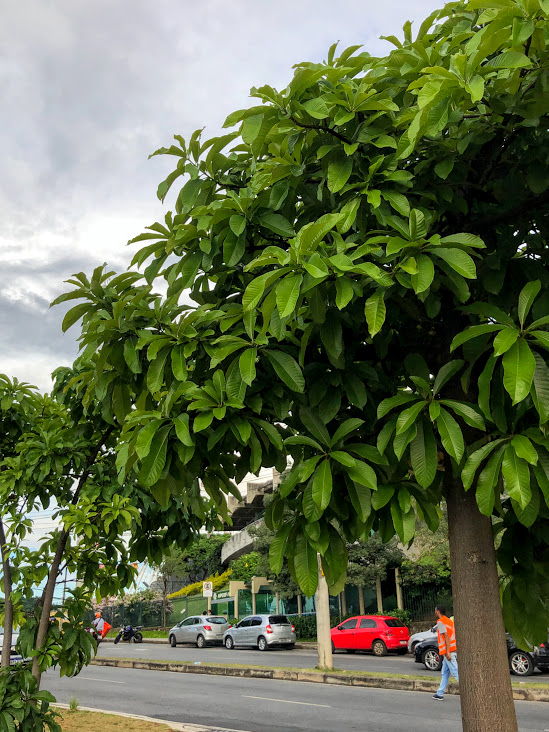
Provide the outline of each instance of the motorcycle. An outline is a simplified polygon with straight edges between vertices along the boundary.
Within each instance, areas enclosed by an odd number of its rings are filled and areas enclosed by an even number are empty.
[[[141,643],[143,640],[143,636],[141,632],[139,632],[142,628],[142,626],[134,626],[128,625],[122,627],[115,638],[113,643],[117,644],[120,640],[137,643]]]

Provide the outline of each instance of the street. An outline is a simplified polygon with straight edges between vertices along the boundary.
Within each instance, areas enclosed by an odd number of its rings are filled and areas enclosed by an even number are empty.
[[[461,732],[460,697],[448,695],[443,702],[435,702],[428,693],[334,686],[324,684],[181,674],[175,673],[101,667],[88,667],[75,679],[60,678],[55,671],[45,674],[43,686],[54,694],[59,702],[67,703],[74,697],[83,706],[140,714],[172,721],[218,726],[251,732],[296,732],[300,730],[314,730],[318,732],[352,732],[396,732],[405,729],[409,732]],[[546,732],[549,728],[549,705],[545,703],[516,702],[520,732]]]
[[[106,658],[124,658],[169,661],[200,662],[218,664],[239,664],[291,668],[311,668],[317,665],[317,655],[315,650],[291,650],[273,649],[267,652],[260,652],[254,649],[240,648],[229,651],[220,645],[201,649],[189,645],[172,648],[168,645],[144,643],[140,644],[122,643],[115,645],[111,643],[102,643],[99,648],[98,656]],[[366,653],[348,654],[344,652],[339,652],[334,655],[334,666],[340,669],[394,674],[421,675],[436,678],[440,676],[440,672],[433,672],[426,669],[423,664],[415,663],[413,656],[409,654],[405,656],[388,655],[384,657],[376,657]],[[524,682],[549,683],[549,674],[536,672],[531,676],[519,680]],[[517,681],[519,677],[513,676],[512,680]]]

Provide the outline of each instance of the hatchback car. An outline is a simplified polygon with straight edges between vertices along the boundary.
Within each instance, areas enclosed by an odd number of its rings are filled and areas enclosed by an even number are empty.
[[[192,616],[180,622],[169,631],[169,641],[171,646],[175,648],[178,643],[187,643],[196,645],[199,649],[211,644],[221,644],[223,641],[223,634],[230,626],[225,617],[221,616],[207,615],[200,616]]]
[[[332,648],[334,652],[339,649],[352,653],[358,650],[370,650],[377,656],[384,656],[389,651],[394,651],[403,656],[407,651],[407,645],[409,638],[409,629],[398,619],[391,616],[379,616],[365,615],[351,618],[345,621],[331,630]]]
[[[265,651],[274,646],[280,646],[290,649],[294,648],[296,640],[295,628],[285,615],[266,615],[259,615],[247,616],[234,626],[225,631],[223,641],[226,648],[230,650],[237,646],[250,646],[257,647],[260,651]]]
[[[413,654],[415,650],[416,645],[420,642],[426,640],[437,640],[437,630],[435,625],[428,630],[416,633],[410,636],[408,643],[408,652]]]

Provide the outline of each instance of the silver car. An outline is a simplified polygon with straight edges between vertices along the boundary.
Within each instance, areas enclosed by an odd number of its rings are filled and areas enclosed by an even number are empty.
[[[296,634],[294,627],[285,615],[259,615],[247,616],[234,626],[225,631],[223,639],[224,646],[230,650],[237,646],[252,646],[264,651],[273,646],[281,646],[291,649],[295,648]]]
[[[20,654],[15,651],[15,646],[17,642],[19,635],[18,631],[13,631],[12,635],[11,644],[10,664],[14,664],[18,662],[23,660]],[[3,642],[4,636],[4,628],[0,625],[0,658],[1,660]]]
[[[199,616],[192,616],[180,622],[169,631],[169,641],[171,646],[175,648],[178,643],[187,643],[196,645],[198,648],[202,648],[209,644],[222,644],[224,633],[230,626],[225,617],[212,615],[201,615]]]
[[[436,625],[429,630],[421,632],[416,633],[410,636],[407,646],[408,646],[408,652],[413,654],[416,646],[420,642],[424,640],[432,640],[434,637],[435,641],[437,637],[437,632]]]

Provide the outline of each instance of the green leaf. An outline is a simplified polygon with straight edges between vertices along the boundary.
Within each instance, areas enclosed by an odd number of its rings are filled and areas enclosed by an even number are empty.
[[[441,367],[435,379],[433,387],[433,396],[435,396],[446,383],[456,374],[460,371],[464,364],[464,360],[453,360]]]
[[[292,356],[280,350],[264,350],[263,352],[267,357],[279,378],[285,383],[287,387],[296,392],[303,393],[305,386],[304,378],[301,370],[298,364]]]
[[[424,214],[418,209],[411,209],[409,216],[409,228],[411,241],[424,238],[427,233],[427,223]]]
[[[337,362],[343,351],[343,334],[341,320],[333,312],[329,312],[325,322],[321,325],[320,330],[321,339],[329,357],[332,362]]]
[[[522,508],[518,503],[511,499],[512,504],[519,522],[528,528],[532,526],[536,520],[539,514],[540,504],[540,493],[537,486],[534,483],[531,487],[531,498],[527,504]]]
[[[282,215],[274,213],[270,213],[260,217],[259,222],[261,225],[269,229],[275,233],[285,238],[290,238],[296,235],[293,228],[289,221]]]
[[[381,329],[385,320],[386,314],[386,309],[383,290],[378,290],[366,301],[365,308],[365,314],[370,335],[373,338]]]
[[[391,516],[395,530],[400,539],[403,544],[407,544],[413,537],[415,533],[415,513],[412,507],[406,512],[403,511],[396,497],[392,498],[390,506]]]
[[[390,485],[380,485],[377,490],[372,493],[371,499],[372,503],[372,507],[377,511],[385,506],[390,501],[394,494],[395,490],[394,486]]]
[[[307,430],[320,442],[327,446],[330,446],[330,437],[327,429],[317,413],[305,406],[300,408],[299,415],[301,421]]]
[[[392,207],[400,214],[403,216],[408,217],[410,213],[410,206],[407,198],[403,194],[393,191],[383,191],[382,189],[381,194],[384,199],[389,202]]]
[[[436,164],[434,169],[437,176],[444,180],[445,180],[451,172],[454,166],[455,160],[451,156],[440,161]]]
[[[329,275],[329,271],[326,265],[321,258],[318,252],[314,252],[310,257],[308,261],[303,263],[304,267],[309,274],[316,279],[327,277]]]
[[[401,459],[407,447],[415,437],[417,434],[417,421],[411,425],[409,429],[395,436],[393,443],[393,450],[398,460]]]
[[[336,305],[340,311],[345,308],[353,298],[354,294],[354,290],[350,281],[344,276],[343,276],[336,279]]]
[[[307,436],[300,435],[298,436],[292,436],[284,440],[284,445],[304,445],[312,447],[318,451],[323,452],[322,446],[315,440]]]
[[[522,327],[524,323],[533,303],[541,289],[541,283],[539,279],[528,283],[525,286],[521,291],[519,295],[518,309],[519,319]]]
[[[503,325],[490,323],[486,324],[476,325],[470,326],[453,338],[450,348],[451,352],[464,343],[474,338],[490,333],[502,330]]]
[[[532,387],[532,394],[535,407],[539,415],[540,424],[544,424],[549,421],[549,369],[544,359],[537,353],[533,353],[536,364]]]
[[[302,104],[303,108],[307,111],[308,114],[316,119],[322,120],[330,116],[330,111],[323,97],[316,97],[318,98],[311,99],[307,101]]]
[[[136,442],[136,451],[137,455],[141,460],[147,456],[150,450],[152,440],[156,432],[163,423],[163,420],[158,419],[148,423],[145,427],[144,427],[139,430]]]
[[[189,428],[189,415],[185,413],[180,415],[173,420],[174,425],[176,432],[177,437],[182,444],[188,447],[192,447],[194,444]]]
[[[156,483],[151,489],[151,493],[162,509],[165,510],[169,507],[169,502],[171,495],[170,484],[173,479],[172,477],[171,481],[167,479],[161,480]]]
[[[212,410],[208,410],[201,412],[194,418],[193,427],[193,431],[196,433],[202,431],[211,425],[214,416]]]
[[[239,359],[239,368],[242,379],[247,385],[251,385],[256,376],[256,370],[257,348],[249,348],[243,351]]]
[[[424,488],[428,488],[432,483],[435,477],[437,470],[438,462],[436,441],[431,424],[424,420],[417,421],[417,433],[410,445],[410,456],[415,478],[420,485]]]
[[[88,312],[93,306],[89,303],[82,303],[70,309],[65,315],[62,322],[62,329],[63,333],[65,332],[74,324]]]
[[[484,431],[486,428],[484,420],[475,407],[473,407],[469,404],[452,400],[441,400],[439,404],[443,404],[451,409],[466,422],[470,426]]]
[[[346,469],[349,476],[354,482],[367,487],[375,491],[377,488],[377,477],[375,472],[368,464],[356,459],[354,467],[347,467]]]
[[[294,564],[297,582],[302,591],[307,597],[311,597],[315,593],[318,583],[318,568],[317,553],[307,540],[303,535],[298,535],[295,542]]]
[[[271,540],[269,551],[269,559],[271,568],[275,574],[279,574],[282,569],[284,561],[284,554],[286,549],[289,532],[291,527],[289,524],[285,524],[281,529],[280,528]]]
[[[243,141],[250,146],[255,141],[258,136],[262,126],[264,118],[264,114],[258,114],[247,117],[242,124],[241,132]]]
[[[329,505],[332,493],[332,476],[329,459],[325,459],[320,462],[315,472],[313,479],[312,492],[314,500],[321,510],[324,511],[327,507]]]
[[[463,455],[465,447],[462,433],[458,424],[452,416],[442,407],[436,422],[443,446],[449,455],[459,464]]]
[[[166,460],[167,448],[168,440],[172,425],[168,424],[157,431],[154,435],[148,453],[142,460],[139,478],[145,486],[152,486],[158,481],[163,471]]]
[[[476,235],[468,233],[457,233],[441,238],[441,244],[456,244],[476,248],[485,248],[485,245],[482,239]]]
[[[356,462],[354,458],[347,452],[339,450],[329,452],[330,458],[347,467],[354,467]]]
[[[124,359],[130,370],[133,374],[141,373],[142,370],[138,352],[136,351],[137,338],[131,337],[124,340]]]
[[[505,482],[505,486],[509,494],[519,505],[523,509],[527,506],[532,496],[530,485],[530,474],[527,462],[521,458],[517,456],[513,446],[510,443],[505,449],[502,465],[502,471]]]
[[[347,182],[351,174],[353,165],[353,157],[346,157],[344,158],[339,158],[329,163],[328,167],[327,180],[328,189],[331,193],[335,193],[341,190]]]
[[[494,352],[494,356],[498,357],[508,351],[515,342],[519,336],[519,330],[515,327],[511,328],[505,327],[495,337],[493,342]]]
[[[425,291],[430,287],[434,278],[434,266],[431,258],[425,254],[419,254],[416,258],[416,266],[418,271],[417,275],[411,274],[411,280],[412,286],[417,295],[418,294]]]
[[[186,381],[187,377],[187,370],[186,359],[184,353],[184,344],[178,344],[173,347],[171,351],[171,361],[173,376],[179,381]]]
[[[493,421],[490,408],[490,401],[491,381],[497,360],[492,354],[488,359],[484,368],[478,379],[478,401],[479,407],[487,420]]]
[[[240,215],[234,215],[230,217],[229,224],[231,230],[237,237],[241,235],[246,227],[246,220],[244,216]]]
[[[147,374],[147,387],[152,394],[154,394],[160,390],[164,381],[164,370],[166,361],[170,352],[170,348],[164,348],[154,359],[149,366]]]
[[[438,247],[431,249],[433,254],[444,260],[451,268],[459,274],[467,279],[476,279],[476,267],[473,259],[465,252],[461,250]]]
[[[332,438],[330,442],[330,447],[334,445],[339,441],[357,429],[364,424],[364,420],[357,418],[352,418],[344,421],[337,429]]]
[[[276,288],[276,299],[278,311],[281,318],[287,317],[295,311],[296,305],[299,298],[300,290],[303,279],[302,274],[296,275],[289,275],[279,282]]]
[[[504,377],[503,381],[505,389],[511,397],[514,405],[526,398],[530,391],[536,367],[536,362],[528,344],[524,339],[518,339],[504,355],[502,360],[504,371]]]
[[[549,333],[544,331],[534,330],[530,332],[542,346],[549,349]]]
[[[242,299],[242,303],[244,311],[251,310],[257,306],[267,287],[279,278],[288,272],[288,268],[282,268],[274,272],[268,272],[261,275],[250,282],[246,288]]]
[[[505,440],[503,439],[499,439],[486,444],[468,456],[467,460],[461,472],[461,477],[465,490],[469,489],[473,483],[476,472],[482,461],[499,445]]]
[[[491,516],[495,503],[495,488],[498,482],[502,462],[504,455],[504,449],[500,448],[496,453],[492,455],[488,461],[486,466],[480,474],[477,483],[476,496],[477,504],[481,513],[487,516]]]
[[[347,481],[347,488],[349,497],[357,515],[361,521],[365,522],[368,518],[371,512],[372,507],[371,498],[371,490],[367,487],[353,481]]]
[[[515,435],[511,441],[511,445],[513,446],[518,457],[523,459],[532,465],[536,465],[538,461],[538,455],[529,438],[523,435]]]
[[[398,435],[403,433],[409,429],[414,423],[426,405],[426,401],[420,401],[420,402],[409,407],[401,412],[398,418],[396,428],[396,434]]]

